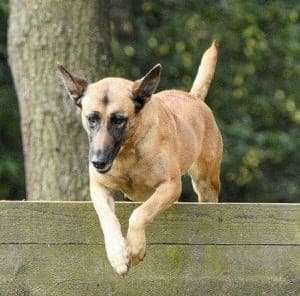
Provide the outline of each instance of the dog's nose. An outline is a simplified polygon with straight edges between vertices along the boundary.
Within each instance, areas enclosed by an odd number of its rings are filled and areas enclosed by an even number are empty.
[[[95,168],[101,173],[106,173],[111,167],[112,163],[112,159],[110,156],[109,151],[106,151],[102,152],[99,150],[95,152],[92,150],[91,152],[90,150],[90,155],[89,160],[90,162],[93,166]]]
[[[93,166],[97,169],[101,169],[105,168],[105,167],[107,164],[107,162],[103,161],[99,160],[101,161],[97,160],[99,161],[92,161]]]

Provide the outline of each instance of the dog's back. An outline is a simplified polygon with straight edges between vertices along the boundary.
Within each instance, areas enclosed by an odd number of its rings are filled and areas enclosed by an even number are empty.
[[[210,48],[203,55],[197,74],[190,92],[175,90],[165,90],[154,95],[153,100],[158,100],[161,107],[157,109],[168,113],[175,120],[170,122],[169,129],[174,128],[172,125],[175,121],[175,130],[173,131],[178,135],[173,139],[176,141],[175,146],[177,146],[177,159],[181,160],[182,166],[181,167],[182,173],[186,172],[194,162],[200,159],[207,161],[221,157],[222,153],[222,141],[220,133],[211,110],[204,101],[213,77],[217,60],[217,49],[214,41]]]

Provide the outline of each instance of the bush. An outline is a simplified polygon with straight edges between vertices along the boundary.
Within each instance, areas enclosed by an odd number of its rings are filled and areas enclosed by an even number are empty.
[[[141,77],[150,67],[159,61],[163,66],[163,71],[160,89],[171,88],[190,90],[203,51],[208,47],[213,39],[217,39],[220,45],[220,55],[215,78],[206,101],[213,110],[218,121],[224,138],[225,152],[222,170],[223,187],[221,197],[222,201],[299,202],[300,185],[299,178],[300,148],[299,125],[300,121],[299,100],[300,87],[299,78],[300,71],[299,54],[300,50],[299,37],[299,13],[300,4],[293,1],[229,1],[203,1],[193,0],[185,1],[165,0],[161,1],[113,0],[111,13],[113,34],[112,46],[114,58],[113,74],[134,79]],[[24,180],[17,102],[6,60],[7,0],[0,0],[0,130],[0,198],[25,197]],[[187,186],[188,178],[184,178],[184,197],[187,201],[192,195],[191,188]]]
[[[160,89],[175,88],[190,89],[203,51],[209,46],[212,39],[217,39],[220,45],[220,56],[214,81],[206,101],[213,110],[221,128],[224,140],[225,152],[222,170],[223,187],[221,196],[223,201],[253,201],[280,202],[299,201],[300,184],[299,175],[299,134],[300,112],[297,108],[299,92],[299,78],[300,70],[299,55],[300,49],[299,38],[299,5],[286,1],[177,1],[173,0],[155,1],[140,1],[134,0],[129,8],[121,10],[114,10],[112,15],[114,22],[113,33],[114,73],[134,79],[141,76],[153,65],[158,62],[162,63],[163,69]]]

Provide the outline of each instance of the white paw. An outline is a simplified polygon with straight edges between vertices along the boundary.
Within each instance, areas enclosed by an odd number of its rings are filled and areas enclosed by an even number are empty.
[[[131,265],[136,265],[141,261],[142,261],[145,256],[146,242],[146,238],[144,232],[128,232],[127,237],[127,243],[131,258]]]
[[[106,242],[106,249],[108,258],[113,268],[118,274],[122,276],[126,274],[128,272],[130,259],[130,255],[126,246],[126,244],[124,239],[123,237],[118,239],[115,238],[110,240]]]

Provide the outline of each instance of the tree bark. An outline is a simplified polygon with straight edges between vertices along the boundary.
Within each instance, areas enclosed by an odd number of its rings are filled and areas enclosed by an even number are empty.
[[[11,0],[8,39],[8,46],[9,60],[20,105],[23,146],[25,160],[27,199],[32,200],[89,200],[88,185],[88,163],[87,138],[82,128],[78,111],[68,98],[60,80],[57,68],[58,62],[64,65],[73,72],[86,77],[90,81],[98,80],[107,74],[110,56],[110,38],[107,1],[103,0],[90,0],[86,1],[76,0]]]

